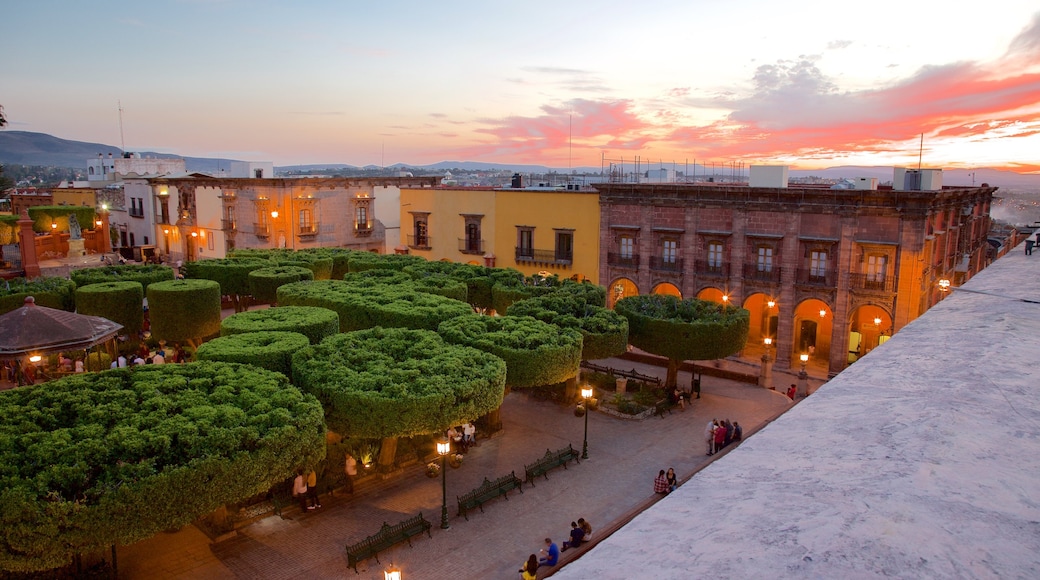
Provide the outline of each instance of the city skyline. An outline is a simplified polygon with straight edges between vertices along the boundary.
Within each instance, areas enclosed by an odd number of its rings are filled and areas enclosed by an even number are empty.
[[[985,167],[1040,173],[1040,13],[1032,2],[1000,0],[975,14],[955,13],[943,5],[883,1],[837,14],[824,2],[762,3],[655,2],[649,7],[607,2],[577,7],[531,1],[521,10],[463,1],[440,5],[396,1],[364,6],[316,1],[290,4],[233,0],[190,0],[143,5],[49,0],[8,8],[0,53],[8,56],[1,100],[11,129],[47,133],[67,139],[120,144],[126,149],[273,162],[277,165],[340,163],[359,165],[424,164],[447,160],[535,164],[559,167],[596,166],[606,161],[785,163],[801,170],[838,165],[917,165],[919,150],[926,167]]]

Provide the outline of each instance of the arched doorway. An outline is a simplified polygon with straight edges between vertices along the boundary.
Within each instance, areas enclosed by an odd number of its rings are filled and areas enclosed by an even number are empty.
[[[892,333],[892,319],[888,312],[879,306],[871,305],[864,305],[855,309],[850,317],[849,336],[849,343],[847,364],[851,364],[890,338]]]
[[[665,283],[660,283],[653,288],[652,294],[670,295],[675,296],[681,299],[682,297],[681,291],[673,283],[663,282]]]
[[[828,369],[831,343],[830,339],[833,326],[833,313],[827,304],[817,299],[807,299],[796,307],[794,315],[793,342],[791,354],[792,358],[792,366],[801,364],[800,355],[807,354],[809,358],[808,365]]]
[[[728,295],[721,290],[713,287],[709,287],[701,290],[697,295],[697,299],[702,300],[716,302],[722,304],[726,304],[728,301]]]
[[[765,293],[755,293],[748,297],[742,306],[748,310],[751,316],[747,344],[752,345],[762,346],[766,337],[777,340],[779,310],[775,299]]]
[[[635,296],[639,295],[639,291],[635,282],[627,278],[619,278],[612,282],[608,289],[608,306],[612,308],[617,301],[625,297]]]

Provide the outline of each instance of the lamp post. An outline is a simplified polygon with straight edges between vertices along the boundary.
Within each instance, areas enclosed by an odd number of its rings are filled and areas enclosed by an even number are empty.
[[[384,572],[384,580],[402,580],[403,576],[401,570],[392,563]]]
[[[770,336],[763,339],[765,348],[764,353],[761,358],[762,363],[760,375],[760,386],[768,389],[773,387],[771,373],[772,369],[770,351],[773,340]]]
[[[446,441],[437,443],[437,452],[442,458],[442,494],[441,529],[449,529],[447,505],[446,484],[447,461],[447,457],[450,451],[450,440],[444,440]]]
[[[808,375],[807,377],[806,367],[809,357],[808,353],[803,353],[800,355],[801,369],[798,375],[798,379],[797,394],[803,397],[807,396],[807,383]]]
[[[582,459],[588,459],[588,426],[589,404],[591,398],[593,394],[593,390],[591,386],[586,386],[581,389],[581,395],[584,401],[585,414],[584,435],[583,448],[582,455]]]

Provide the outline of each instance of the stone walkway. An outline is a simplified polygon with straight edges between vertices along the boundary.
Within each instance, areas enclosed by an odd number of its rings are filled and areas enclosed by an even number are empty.
[[[358,579],[383,579],[383,569],[393,562],[411,579],[515,579],[517,570],[529,554],[539,551],[546,535],[562,545],[572,521],[582,516],[592,524],[596,541],[655,500],[651,484],[658,470],[674,467],[682,482],[709,462],[702,439],[706,422],[715,417],[740,421],[746,437],[790,407],[792,402],[778,392],[705,376],[702,397],[686,410],[638,421],[626,421],[595,412],[589,416],[589,459],[550,471],[549,477],[487,504],[483,513],[471,510],[468,521],[456,516],[456,497],[479,485],[485,476],[492,479],[513,471],[523,479],[523,468],[546,452],[570,444],[581,450],[585,419],[575,417],[570,407],[530,398],[521,391],[508,394],[503,405],[504,432],[472,449],[459,469],[448,468],[447,479],[450,529],[440,530],[441,480],[427,478],[419,464],[392,479],[362,486],[353,497],[322,497],[323,508],[306,514],[293,510],[287,518],[272,516],[240,529],[236,537],[214,544],[193,526],[118,549],[119,577],[126,579],[179,578],[254,578],[277,579],[355,577],[347,565],[345,546],[376,532],[383,522],[394,523],[421,512],[433,525],[430,538],[425,535],[393,548],[360,564]],[[664,368],[613,359],[597,362],[664,377]],[[690,384],[689,374],[681,372],[680,383]]]

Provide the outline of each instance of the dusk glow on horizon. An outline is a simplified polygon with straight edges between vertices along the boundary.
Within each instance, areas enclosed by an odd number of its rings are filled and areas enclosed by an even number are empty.
[[[11,130],[47,133],[57,137],[180,155],[294,164],[418,165],[449,161],[600,167],[603,161],[677,164],[782,163],[801,169],[846,165],[917,165],[920,151],[925,166],[951,168],[989,167],[1040,174],[1040,8],[1035,1],[997,0],[964,12],[947,3],[878,1],[855,6],[816,1],[781,3],[756,0],[565,3],[536,0],[508,6],[467,0],[432,3],[391,0],[375,3],[319,1],[173,0],[150,2],[40,0],[7,6],[0,41],[4,72],[0,98]]]

